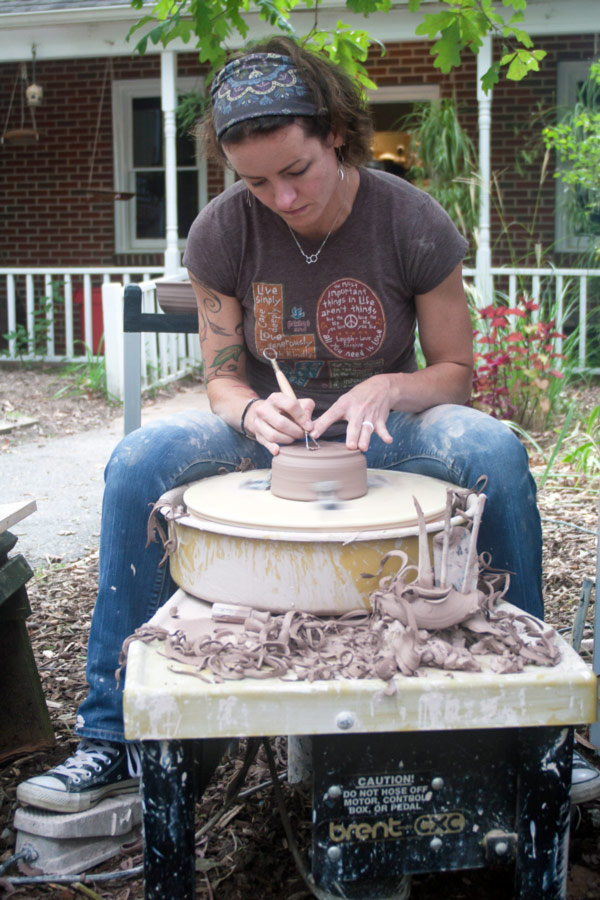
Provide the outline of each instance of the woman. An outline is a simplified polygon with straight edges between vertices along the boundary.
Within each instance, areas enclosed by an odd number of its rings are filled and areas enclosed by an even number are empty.
[[[138,788],[131,747],[124,744],[121,695],[113,675],[123,640],[150,618],[175,590],[157,544],[145,548],[148,507],[166,490],[251,461],[258,468],[268,467],[280,446],[303,438],[306,429],[316,439],[326,434],[366,453],[368,466],[418,472],[469,487],[486,474],[488,499],[479,547],[491,552],[494,565],[512,571],[510,600],[541,617],[541,534],[534,487],[522,445],[503,424],[464,406],[471,384],[471,328],[459,266],[468,246],[441,208],[425,194],[395,177],[363,167],[370,157],[371,123],[355,85],[335,67],[284,39],[275,39],[228,64],[215,78],[205,132],[208,152],[227,161],[241,179],[202,210],[191,230],[184,259],[197,296],[202,349],[212,413],[188,412],[150,425],[127,436],[115,450],[107,467],[101,539],[99,592],[90,635],[87,673],[90,691],[77,716],[76,731],[84,739],[76,753],[61,766],[20,786],[21,801],[59,811],[83,810],[110,793]],[[281,394],[264,351],[275,350],[299,400]],[[427,367],[417,371],[413,344],[417,324]]]
[[[286,54],[258,52],[233,61],[218,75],[212,88],[213,108],[207,123],[207,143],[215,155],[221,154],[242,180],[200,215],[191,229],[185,258],[198,300],[209,395],[213,410],[236,429],[247,403],[263,398],[246,409],[244,428],[275,455],[279,445],[302,437],[302,427],[312,428],[315,438],[328,430],[346,434],[347,446],[368,451],[373,433],[386,443],[394,441],[385,424],[391,409],[414,413],[442,403],[465,403],[470,393],[472,357],[471,329],[459,265],[467,246],[443,212],[429,198],[398,179],[358,168],[370,160],[371,122],[353,85],[337,69],[281,39],[266,46],[286,50]],[[297,405],[279,393],[264,353],[273,347],[284,360],[285,371],[302,401]],[[428,368],[417,373],[414,352],[415,305]]]

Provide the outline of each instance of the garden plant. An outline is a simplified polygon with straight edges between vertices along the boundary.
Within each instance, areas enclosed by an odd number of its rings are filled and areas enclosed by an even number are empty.
[[[564,377],[556,362],[565,356],[556,350],[556,341],[564,337],[556,328],[555,319],[539,319],[540,305],[521,294],[514,307],[492,304],[475,311],[479,321],[474,333],[476,350],[472,405],[487,412],[496,418],[513,420],[522,428],[539,430],[547,423],[552,407],[551,397],[557,393],[557,385]]]

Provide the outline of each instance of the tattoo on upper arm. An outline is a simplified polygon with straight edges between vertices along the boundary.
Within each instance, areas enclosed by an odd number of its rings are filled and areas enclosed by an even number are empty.
[[[233,344],[218,350],[215,354],[211,362],[207,362],[208,371],[206,373],[206,377],[209,382],[214,379],[224,375],[236,375],[239,371],[239,363],[245,352],[245,347],[241,344]]]
[[[232,329],[224,327],[214,320],[222,310],[223,306],[222,302],[218,295],[190,273],[190,278],[195,285],[201,289],[201,296],[197,296],[199,331],[200,342],[204,341],[209,331],[213,334],[224,337],[238,337],[242,339],[242,343],[230,344],[215,351],[212,361],[205,359],[207,369],[206,376],[208,381],[220,376],[234,374],[239,371],[239,364],[245,352],[243,341],[243,324],[241,320]]]
[[[223,368],[231,360],[238,362],[243,351],[242,345],[234,344],[219,350],[215,355],[212,362],[212,368]]]

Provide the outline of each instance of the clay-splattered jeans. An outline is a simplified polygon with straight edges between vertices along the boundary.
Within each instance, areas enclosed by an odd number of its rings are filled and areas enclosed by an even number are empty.
[[[123,740],[122,695],[114,676],[123,640],[153,615],[175,590],[167,565],[158,567],[164,549],[155,542],[146,547],[147,521],[151,505],[168,489],[228,470],[234,471],[244,457],[251,460],[255,468],[270,468],[271,456],[265,448],[239,434],[208,412],[188,412],[152,423],[128,435],[115,449],[106,469],[100,548],[99,591],[90,633],[87,670],[90,693],[80,708],[75,728],[78,734],[102,739]],[[522,445],[505,424],[463,406],[443,405],[417,415],[391,413],[387,426],[395,441],[389,446],[374,435],[367,456],[368,467],[406,471],[435,477],[471,488],[482,474],[487,476],[487,500],[478,548],[491,552],[493,566],[513,572],[508,600],[539,617],[543,615],[541,588],[541,526],[535,498],[535,486]]]

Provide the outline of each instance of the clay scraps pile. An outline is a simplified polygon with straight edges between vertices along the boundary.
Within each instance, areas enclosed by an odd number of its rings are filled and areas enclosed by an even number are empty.
[[[509,575],[490,571],[474,550],[486,496],[479,494],[470,529],[450,527],[452,500],[448,501],[446,527],[440,536],[441,560],[437,570],[431,563],[425,523],[419,504],[415,501],[419,522],[419,566],[412,565],[403,551],[392,551],[382,559],[378,572],[365,578],[379,578],[377,588],[370,595],[371,610],[359,609],[339,617],[322,617],[295,610],[280,614],[232,606],[222,622],[215,607],[212,618],[180,620],[172,607],[173,629],[148,624],[137,630],[124,644],[117,679],[125,665],[128,647],[133,640],[165,642],[162,652],[171,662],[172,669],[213,683],[234,679],[279,677],[310,681],[343,678],[379,678],[388,683],[388,692],[393,692],[395,675],[414,676],[424,667],[475,672],[485,670],[501,673],[519,672],[528,664],[554,666],[561,660],[552,629],[513,607],[499,605],[509,585]],[[452,558],[461,560],[461,581],[456,588],[451,578]],[[401,564],[395,574],[379,577],[389,560],[396,556]]]
[[[487,617],[479,613],[460,625],[434,632],[404,624],[390,613],[358,611],[335,618],[322,618],[294,610],[279,616],[252,610],[242,626],[211,624],[211,633],[197,633],[206,620],[179,622],[173,631],[148,624],[137,630],[125,643],[120,660],[121,668],[125,665],[129,644],[136,639],[148,643],[157,639],[164,642],[164,655],[173,662],[173,670],[195,676],[208,682],[222,682],[230,679],[283,677],[309,681],[339,678],[364,678],[377,677],[389,682],[397,675],[417,675],[420,667],[427,666],[451,670],[482,671],[478,656],[489,657],[488,669],[501,673],[519,672],[527,664],[550,666],[559,663],[559,653],[552,641],[553,629],[545,629],[532,617],[499,610]]]

